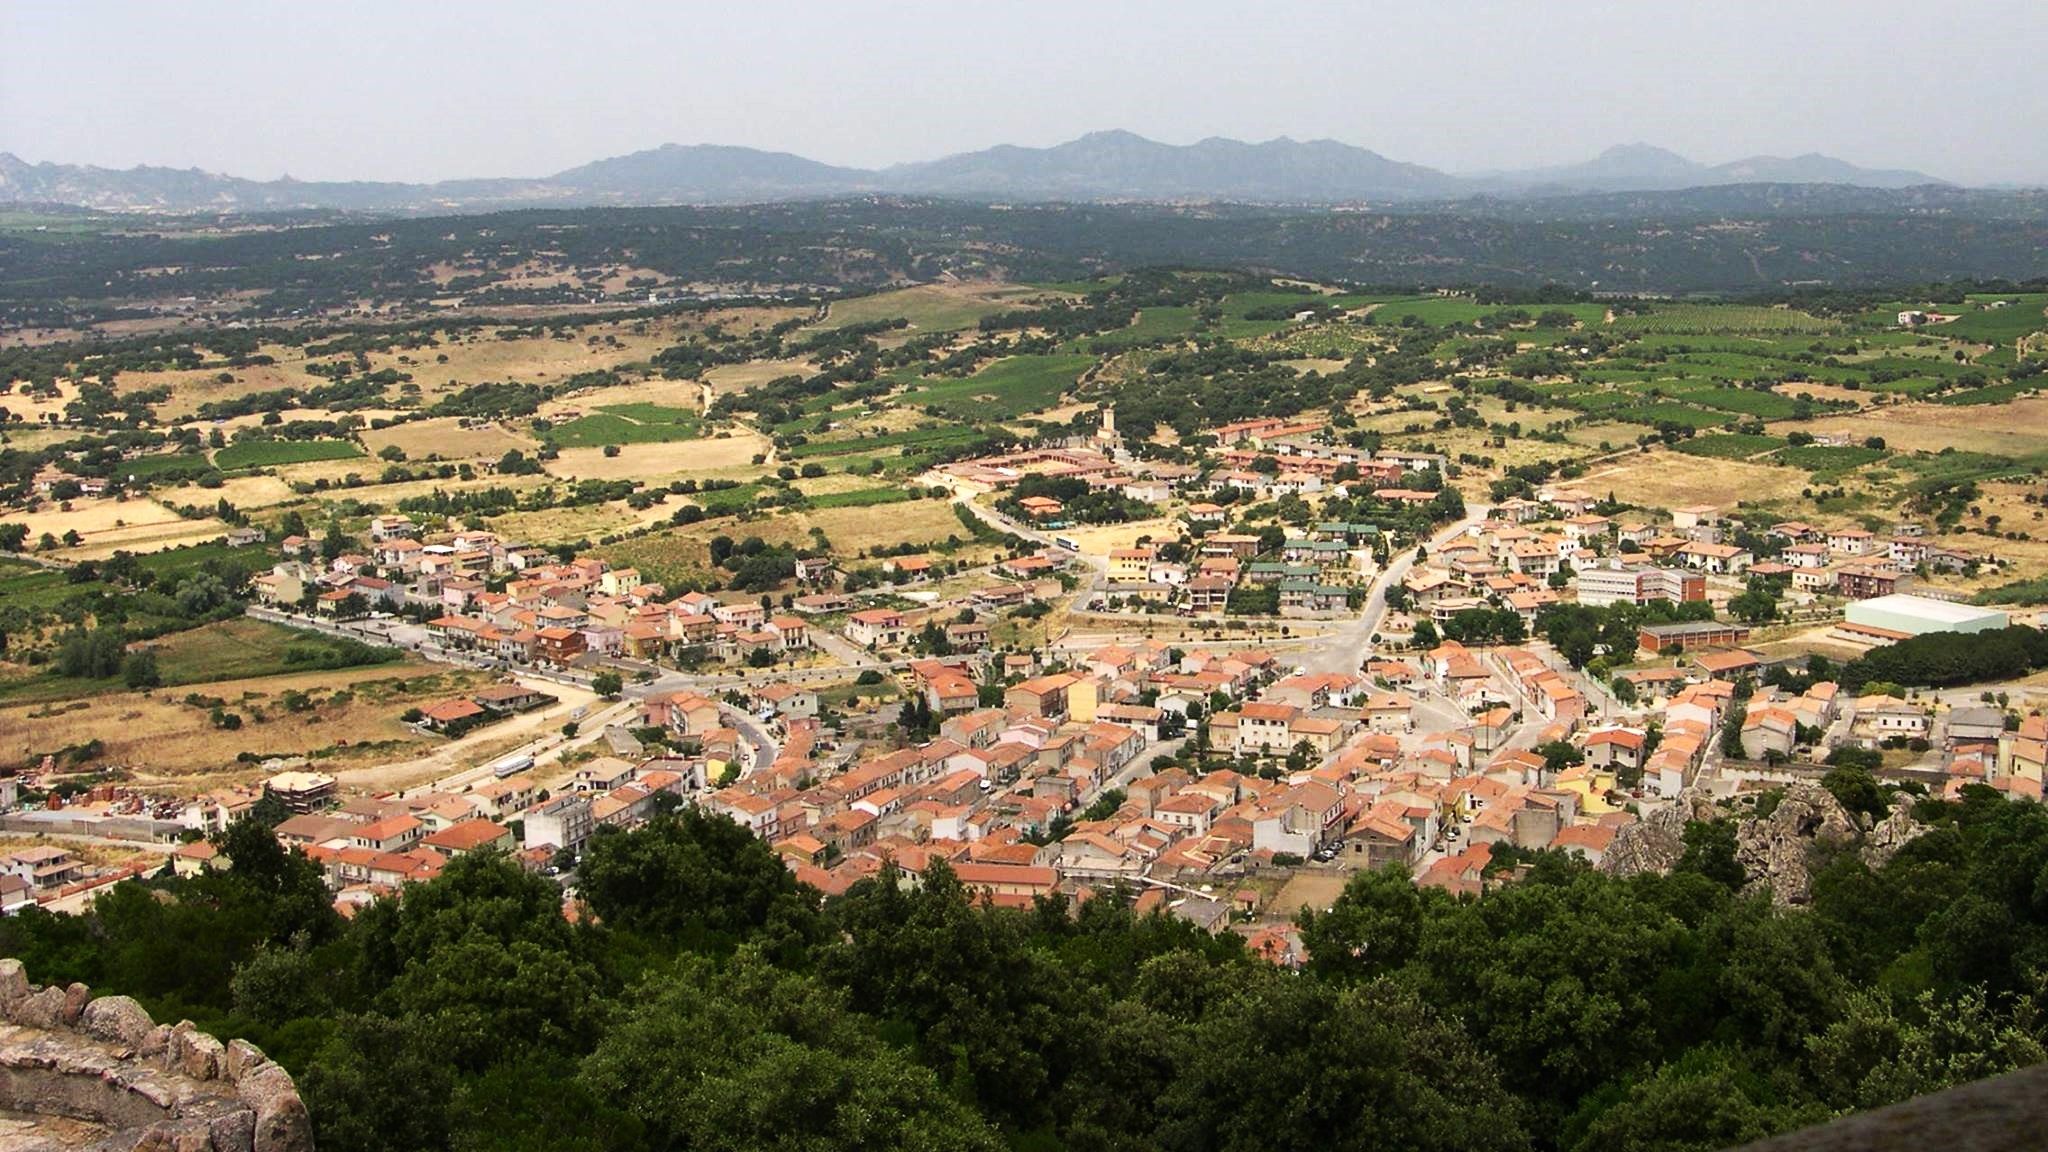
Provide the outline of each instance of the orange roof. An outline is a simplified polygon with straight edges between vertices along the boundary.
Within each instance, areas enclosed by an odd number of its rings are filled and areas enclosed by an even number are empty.
[[[473,851],[502,839],[509,839],[509,830],[491,821],[479,819],[472,819],[457,823],[425,837],[422,842],[425,846],[451,851]]]
[[[380,842],[398,837],[422,827],[418,820],[410,816],[402,815],[372,822],[357,829],[353,834],[357,838]]]

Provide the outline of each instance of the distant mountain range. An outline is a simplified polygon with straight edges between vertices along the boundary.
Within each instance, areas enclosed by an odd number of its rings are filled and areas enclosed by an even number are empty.
[[[1198,200],[1305,203],[1437,200],[1484,195],[1530,196],[1675,190],[1743,184],[1824,184],[1889,189],[1946,183],[1914,171],[1868,169],[1816,153],[1790,158],[1761,156],[1710,166],[1646,144],[1621,145],[1577,165],[1461,176],[1391,159],[1370,150],[1328,140],[1245,142],[1215,137],[1185,146],[1163,144],[1127,132],[1106,130],[1048,148],[1004,146],[874,170],[832,166],[795,155],[733,146],[675,144],[598,161],[544,177],[459,180],[433,183],[258,181],[188,169],[141,167],[124,170],[26,161],[0,152],[0,203],[44,203],[123,211],[182,212],[320,209],[413,212],[543,206],[634,205],[765,202],[862,194],[932,195],[1013,200]]]

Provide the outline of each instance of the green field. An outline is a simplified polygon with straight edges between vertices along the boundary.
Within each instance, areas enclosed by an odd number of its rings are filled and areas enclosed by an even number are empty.
[[[1783,447],[1786,441],[1777,437],[1730,433],[1721,433],[1687,440],[1675,446],[1678,451],[1691,455],[1715,459],[1744,460]]]
[[[1545,312],[1558,311],[1569,313],[1584,325],[1597,326],[1604,322],[1607,306],[1599,304],[1570,303],[1553,305],[1521,304],[1483,304],[1467,297],[1418,296],[1383,301],[1373,312],[1371,319],[1378,324],[1398,324],[1406,318],[1433,328],[1473,324],[1485,318],[1508,312],[1525,313],[1530,321]]]
[[[44,568],[22,561],[0,557],[0,604],[26,611],[51,610],[66,597],[72,587],[62,571]]]
[[[959,380],[939,380],[908,394],[907,401],[933,409],[944,409],[959,418],[1006,420],[1056,406],[1064,392],[1074,384],[1082,372],[1094,363],[1093,357],[1080,354],[1048,354],[1010,357],[999,361],[975,375]]]
[[[555,426],[548,434],[561,447],[578,447],[671,442],[698,438],[701,428],[697,414],[689,410],[642,403],[600,406],[594,413]]]
[[[1707,383],[1696,383],[1681,387],[1664,387],[1665,394],[1674,399],[1710,408],[1768,419],[1780,419],[1793,415],[1798,404],[1791,398],[1772,392]]]
[[[2014,301],[2008,307],[1995,309],[1985,308],[1965,312],[1954,321],[1929,327],[1926,331],[1946,337],[1983,343],[2008,344],[2021,336],[2048,329],[2048,317],[2042,310],[2048,306],[2048,293],[2031,293],[1996,297],[1983,297],[1984,300],[2003,299]]]
[[[1719,334],[1800,333],[1820,334],[1835,331],[1837,326],[1830,321],[1796,310],[1763,306],[1724,304],[1677,304],[1657,307],[1647,313],[1617,316],[1611,327],[1616,333]]]
[[[1859,446],[1832,446],[1811,444],[1783,448],[1775,454],[1774,460],[1787,466],[1814,472],[1834,472],[1867,466],[1885,457],[1886,450]]]
[[[1600,414],[1611,418],[1634,423],[1651,424],[1669,423],[1696,429],[1722,427],[1736,422],[1731,413],[1715,412],[1670,401],[1641,401],[1614,406],[1605,410]]]
[[[133,460],[122,461],[115,469],[116,476],[149,479],[169,473],[180,473],[190,471],[204,472],[217,466],[202,454],[192,453],[172,453],[143,456]]]
[[[1143,309],[1135,323],[1125,329],[1077,342],[1087,351],[1094,353],[1114,351],[1161,339],[1188,335],[1196,330],[1198,311],[1192,306],[1160,306]]]
[[[304,441],[242,441],[220,449],[214,455],[214,464],[223,470],[269,467],[310,462],[359,458],[365,455],[358,446],[348,441],[330,440]]]
[[[810,441],[786,449],[781,454],[787,458],[800,459],[870,453],[883,448],[924,447],[965,442],[977,436],[972,428],[957,426],[922,428],[850,438]]]
[[[732,488],[694,494],[687,497],[714,516],[730,515],[752,507],[757,501],[764,486],[756,483],[745,483]]]
[[[1989,405],[2004,404],[2034,389],[2038,381],[2014,381],[1947,393],[1932,397],[1935,402],[1947,405]]]
[[[882,487],[824,494],[808,498],[807,502],[812,508],[864,507],[891,504],[910,500],[911,496],[901,487]]]
[[[287,628],[251,619],[239,618],[206,625],[146,642],[157,655],[163,689],[311,671],[334,666],[358,666],[337,658],[342,652],[361,649],[354,642],[321,634]],[[0,697],[15,702],[62,699],[124,689],[119,677],[97,680],[42,675],[13,681],[0,688]]]

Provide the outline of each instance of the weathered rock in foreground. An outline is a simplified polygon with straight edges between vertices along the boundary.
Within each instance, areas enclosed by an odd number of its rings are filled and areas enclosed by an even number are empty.
[[[244,1040],[225,1045],[185,1021],[173,1026],[157,1025],[142,1006],[126,996],[93,997],[85,986],[39,988],[28,983],[19,960],[0,958],[0,1115],[0,1148],[22,1152],[312,1152],[313,1140],[307,1113],[289,1074]]]

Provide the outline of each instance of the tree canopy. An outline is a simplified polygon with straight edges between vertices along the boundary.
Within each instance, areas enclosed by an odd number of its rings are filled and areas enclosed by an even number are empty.
[[[232,870],[117,884],[78,918],[30,910],[0,921],[0,945],[43,983],[81,979],[223,1035],[249,1036],[297,1075],[323,1148],[348,1152],[492,1149],[1123,1149],[1186,1152],[1395,1147],[1600,1152],[1713,1149],[2043,1060],[2042,973],[2048,965],[2048,811],[1974,787],[1958,803],[1917,802],[1928,830],[1874,868],[1851,848],[1815,859],[1811,906],[1786,909],[1746,890],[1731,823],[1692,823],[1673,873],[1616,879],[1553,852],[1520,853],[1483,898],[1455,898],[1390,871],[1358,873],[1331,907],[1300,915],[1305,972],[1278,970],[1241,944],[1160,912],[1138,915],[1127,891],[996,908],[938,862],[916,877],[886,867],[830,900],[797,882],[768,846],[728,820],[686,810],[594,838],[578,873],[580,904],[504,855],[474,854],[346,921],[334,912],[315,865],[248,819],[219,837]],[[1908,802],[1839,767],[1829,784],[1867,810]]]

